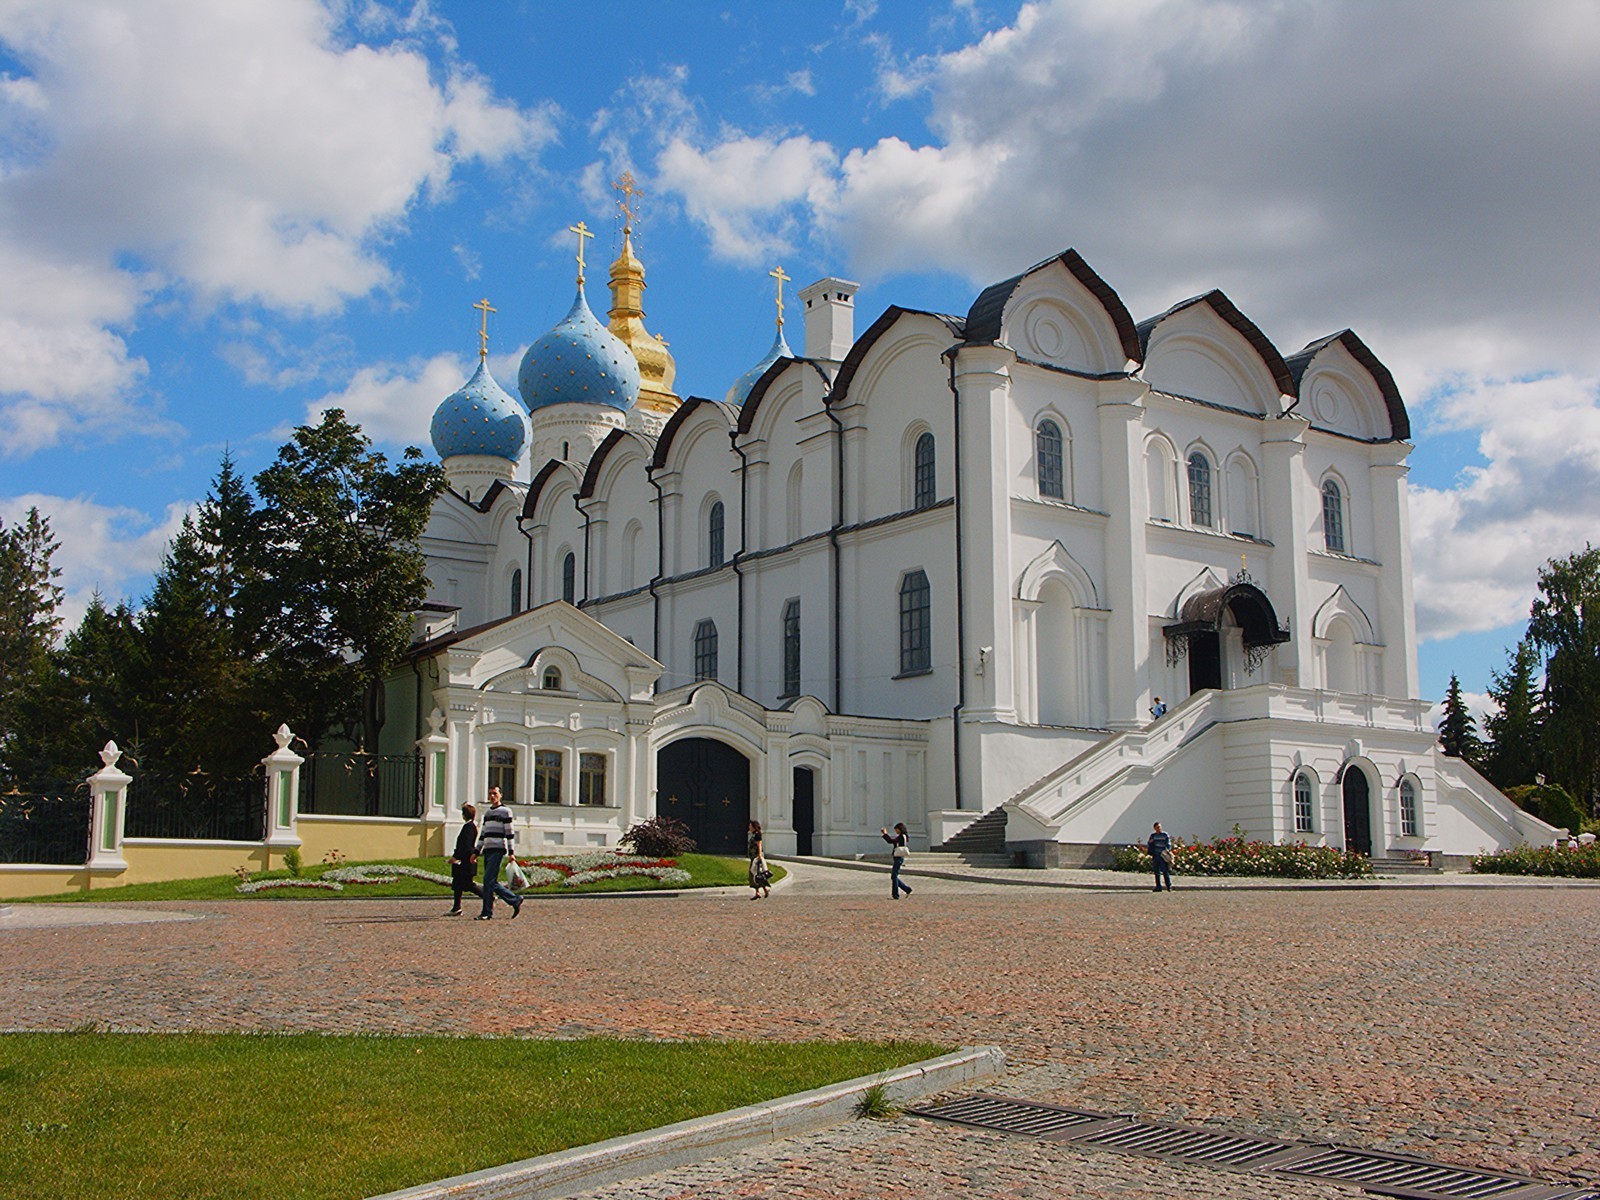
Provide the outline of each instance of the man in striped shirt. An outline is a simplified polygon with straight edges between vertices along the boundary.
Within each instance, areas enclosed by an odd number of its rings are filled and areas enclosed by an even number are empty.
[[[1171,838],[1163,829],[1160,822],[1155,822],[1152,833],[1147,842],[1147,849],[1151,857],[1155,876],[1155,892],[1163,891],[1162,883],[1165,878],[1165,890],[1170,891],[1172,887],[1170,870]]]
[[[491,787],[488,794],[489,807],[483,816],[481,830],[476,849],[484,864],[482,911],[476,920],[490,920],[493,916],[494,899],[497,894],[511,906],[513,920],[519,915],[523,899],[499,880],[500,867],[505,858],[514,854],[515,834],[512,811],[503,804],[501,790],[497,787]]]

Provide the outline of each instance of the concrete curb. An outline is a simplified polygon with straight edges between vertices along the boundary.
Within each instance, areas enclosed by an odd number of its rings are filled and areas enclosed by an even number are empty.
[[[758,1104],[384,1194],[371,1200],[547,1200],[595,1189],[616,1182],[733,1153],[833,1124],[849,1117],[863,1092],[882,1084],[897,1105],[1003,1072],[1005,1058],[998,1046],[972,1047],[875,1076],[867,1076]]]

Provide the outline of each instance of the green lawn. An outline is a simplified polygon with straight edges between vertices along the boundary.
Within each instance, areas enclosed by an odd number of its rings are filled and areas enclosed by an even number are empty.
[[[350,1200],[612,1137],[897,1067],[947,1051],[949,1047],[916,1043],[783,1043],[572,1041],[429,1037],[208,1034],[75,1034],[0,1034],[0,1197],[107,1195],[191,1200],[301,1197]]]
[[[305,888],[275,888],[242,896],[236,889],[240,880],[232,875],[113,887],[30,898],[35,902],[252,899],[259,900],[406,897],[451,898],[448,886],[406,876],[375,884],[346,884],[342,892]],[[530,898],[568,896],[597,892],[642,891],[747,885],[747,860],[686,853],[677,859],[679,866],[690,873],[691,881],[673,886],[651,878],[634,876],[597,880],[570,888],[557,882],[521,893]],[[375,860],[449,875],[450,868],[445,858]],[[305,878],[317,878],[330,868],[324,864],[306,864],[301,875]],[[253,875],[254,879],[288,878],[287,869]],[[772,863],[775,880],[785,874],[781,867]]]

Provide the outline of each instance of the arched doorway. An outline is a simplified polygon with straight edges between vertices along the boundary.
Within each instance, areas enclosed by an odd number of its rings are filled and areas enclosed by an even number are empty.
[[[1342,780],[1343,816],[1346,850],[1371,857],[1373,849],[1370,810],[1370,784],[1365,772],[1357,765],[1350,763],[1344,768]]]
[[[796,856],[809,856],[814,853],[815,813],[815,771],[809,768],[795,767],[792,772],[793,825],[796,837]]]
[[[1183,604],[1177,621],[1162,629],[1168,643],[1168,663],[1175,666],[1183,656],[1189,657],[1190,694],[1209,688],[1222,688],[1230,677],[1254,675],[1274,646],[1288,641],[1291,634],[1280,626],[1270,600],[1251,580],[1247,571],[1240,570],[1228,585],[1193,594]],[[1225,663],[1224,639],[1229,653],[1239,655],[1241,663]]]
[[[661,748],[657,762],[657,813],[679,819],[688,825],[702,853],[744,854],[746,846],[746,832],[750,814],[750,762],[740,752],[721,742],[703,738],[687,738]]]
[[[1074,596],[1064,583],[1051,579],[1040,587],[1038,595],[1037,630],[1037,662],[1038,720],[1040,724],[1073,725],[1081,723],[1077,703],[1078,677],[1075,638]]]

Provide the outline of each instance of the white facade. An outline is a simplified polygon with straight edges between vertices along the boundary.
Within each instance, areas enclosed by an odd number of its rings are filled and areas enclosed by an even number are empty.
[[[416,658],[434,663],[432,705],[448,717],[451,809],[487,786],[489,747],[608,754],[613,803],[583,812],[528,805],[530,827],[553,844],[608,844],[660,806],[659,752],[686,737],[732,746],[748,763],[747,803],[774,849],[848,854],[876,849],[878,827],[904,819],[922,846],[942,844],[987,811],[1007,806],[1007,844],[1038,862],[1092,861],[1100,847],[1139,839],[1156,819],[1181,836],[1215,836],[1238,825],[1253,837],[1463,855],[1554,835],[1437,747],[1418,691],[1406,497],[1407,416],[1388,372],[1348,330],[1285,358],[1216,291],[1136,326],[1113,291],[1071,250],[983,292],[964,317],[890,307],[857,339],[851,331],[855,285],[827,279],[806,289],[806,357],[776,361],[739,405],[689,398],[654,436],[631,420],[590,441],[568,435],[571,414],[534,412],[532,445],[567,452],[519,464],[512,480],[476,498],[446,493],[424,539],[436,605],[456,607],[455,628],[420,645]],[[540,672],[559,657],[565,687],[546,695]],[[1158,695],[1172,711],[1152,726],[1149,710]]]

